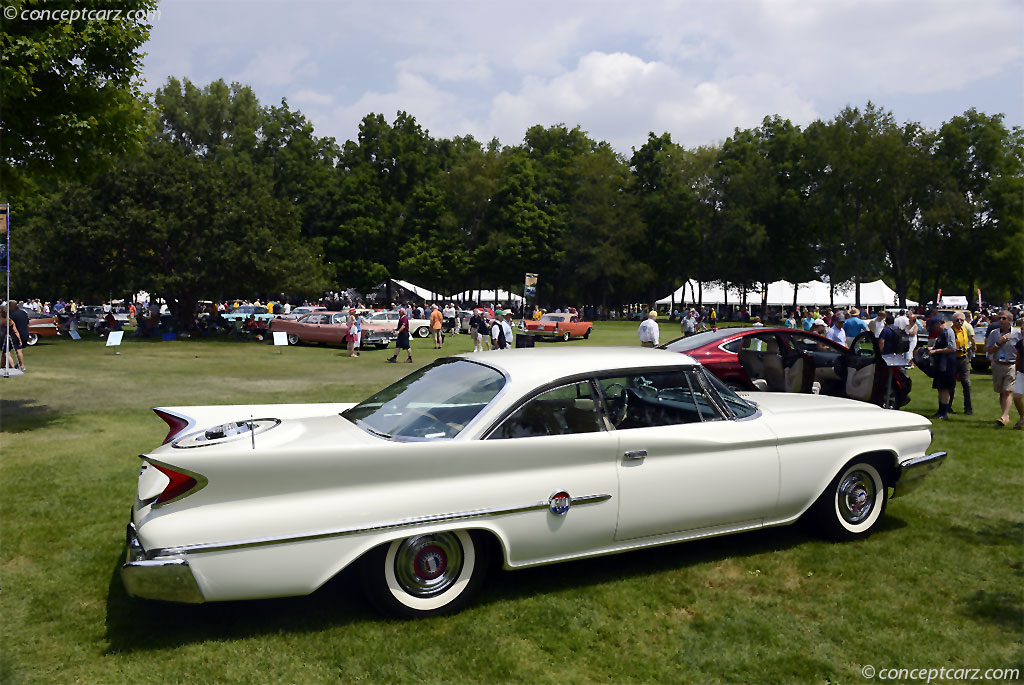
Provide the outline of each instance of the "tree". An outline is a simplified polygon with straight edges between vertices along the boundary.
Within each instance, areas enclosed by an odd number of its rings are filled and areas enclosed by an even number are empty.
[[[962,115],[954,117],[940,128],[934,154],[953,177],[962,201],[960,213],[949,236],[954,243],[958,270],[965,275],[960,284],[973,294],[979,283],[974,279],[979,278],[985,290],[1002,298],[1019,293],[1024,280],[1024,262],[1021,245],[1023,216],[1021,209],[1023,165],[1021,151],[1021,129],[1008,130],[1002,122],[1003,115],[988,116],[972,108]]]
[[[127,151],[142,140],[146,120],[139,76],[142,56],[139,50],[148,39],[151,25],[145,22],[146,12],[155,10],[156,0],[127,0],[117,4],[123,18],[90,21],[84,18],[81,3],[28,0],[8,4],[7,8],[20,10],[18,18],[5,20],[0,35],[0,91],[3,95],[0,128],[3,150],[0,166],[0,185],[8,194],[8,199],[26,192],[35,184],[45,185],[61,179],[84,178],[103,168],[115,157]],[[68,11],[68,19],[22,19],[24,12],[41,11],[55,12]]]
[[[683,149],[672,141],[668,132],[659,136],[649,133],[647,142],[638,149],[634,149],[630,162],[636,181],[631,187],[645,227],[641,239],[636,244],[639,249],[635,259],[648,265],[654,276],[648,280],[647,300],[653,302],[656,298],[657,289],[673,289],[695,269],[692,247],[698,241],[693,221],[695,202],[693,192],[683,171],[685,160]]]

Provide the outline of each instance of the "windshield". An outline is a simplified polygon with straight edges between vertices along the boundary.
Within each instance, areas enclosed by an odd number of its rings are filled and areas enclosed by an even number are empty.
[[[560,321],[558,322],[564,321],[564,316],[557,314],[546,314],[541,317],[540,321]]]
[[[505,384],[504,376],[496,370],[478,363],[459,359],[443,359],[412,373],[352,408],[343,412],[342,416],[374,435],[388,439],[424,439],[453,438],[469,424],[497,394]]]
[[[744,418],[753,415],[757,410],[756,405],[741,398],[734,391],[730,389],[718,378],[704,369],[703,374],[704,379],[717,391],[720,397],[731,412],[738,418]]]

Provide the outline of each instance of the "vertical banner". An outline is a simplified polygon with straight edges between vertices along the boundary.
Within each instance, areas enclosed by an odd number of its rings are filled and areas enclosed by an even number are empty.
[[[982,308],[982,296],[980,288],[980,286],[977,290],[977,301],[979,313]]]
[[[9,273],[9,205],[0,205],[0,268],[4,273]]]
[[[527,309],[527,301],[532,298],[535,302],[536,294],[537,274],[533,273],[526,273],[524,281],[524,299],[522,307],[522,318],[524,321],[528,318]]]

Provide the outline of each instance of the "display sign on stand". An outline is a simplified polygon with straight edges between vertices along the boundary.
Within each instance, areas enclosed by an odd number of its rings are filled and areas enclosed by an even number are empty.
[[[105,347],[117,347],[121,345],[124,333],[123,331],[112,331],[108,335]],[[119,351],[115,350],[114,355],[120,355]]]

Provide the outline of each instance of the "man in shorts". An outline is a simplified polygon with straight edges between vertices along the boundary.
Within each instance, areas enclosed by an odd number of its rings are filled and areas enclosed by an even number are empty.
[[[400,350],[406,350],[408,357],[405,363],[413,363],[411,352],[410,337],[409,320],[405,307],[399,309],[399,321],[397,329],[396,351],[394,355],[386,360],[387,363],[396,363],[398,354]]]
[[[1012,399],[1017,357],[1016,343],[1022,338],[1019,329],[1015,331],[1011,325],[1011,313],[1005,309],[1000,311],[994,325],[990,325],[986,341],[986,350],[992,363],[993,390],[999,394],[1001,413],[996,422],[999,427],[1004,427],[1009,424],[1009,413]]]
[[[951,392],[955,386],[956,380],[956,357],[957,353],[956,342],[953,330],[947,326],[938,330],[933,346],[928,349],[934,361],[933,389],[938,390],[938,398],[939,410],[932,418],[943,420],[949,419],[948,414],[951,404]]]

